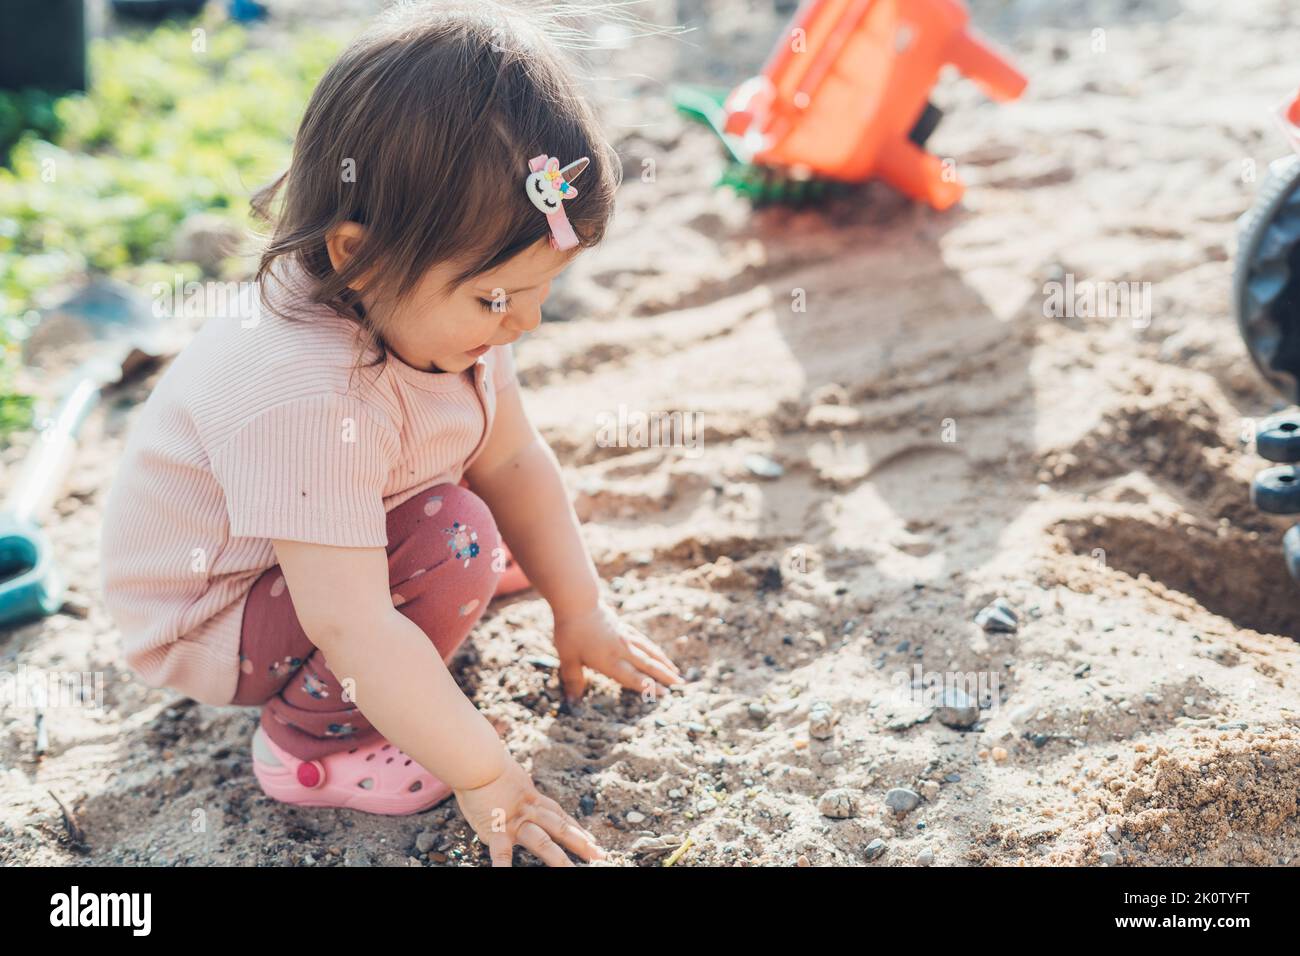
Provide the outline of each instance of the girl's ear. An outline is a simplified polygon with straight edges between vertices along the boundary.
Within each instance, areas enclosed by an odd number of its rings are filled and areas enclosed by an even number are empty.
[[[346,221],[331,228],[326,234],[326,247],[334,272],[342,272],[357,254],[365,237],[365,228],[356,222]],[[364,282],[364,278],[354,283],[355,290],[360,292]]]

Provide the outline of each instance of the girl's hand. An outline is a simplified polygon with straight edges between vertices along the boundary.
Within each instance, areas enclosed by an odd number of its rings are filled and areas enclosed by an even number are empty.
[[[621,621],[604,602],[598,602],[591,610],[574,617],[555,618],[554,642],[561,663],[560,674],[566,698],[576,700],[582,696],[586,682],[584,665],[610,677],[626,688],[643,693],[652,689],[655,697],[668,693],[666,685],[681,683],[683,678],[675,665],[662,649],[634,627]]]
[[[573,866],[562,846],[588,861],[603,859],[606,853],[597,845],[594,837],[565,812],[556,801],[539,793],[530,777],[515,760],[506,753],[504,770],[495,780],[477,788],[453,791],[464,816],[491,854],[492,866],[512,866],[513,846],[517,844],[530,851],[549,866]]]

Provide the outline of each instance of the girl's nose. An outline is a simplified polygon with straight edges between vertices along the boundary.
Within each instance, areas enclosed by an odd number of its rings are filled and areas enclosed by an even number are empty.
[[[541,319],[540,302],[533,302],[515,309],[511,309],[508,313],[503,324],[507,327],[522,333],[529,332],[535,329],[540,325]]]

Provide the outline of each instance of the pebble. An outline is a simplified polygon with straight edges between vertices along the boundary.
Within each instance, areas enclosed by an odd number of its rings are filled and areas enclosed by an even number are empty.
[[[1248,728],[1248,724],[1246,722],[1238,721],[1219,725],[1217,729],[1221,731],[1235,730],[1237,729],[1244,730]]]
[[[796,865],[800,867],[807,867],[811,866],[810,861],[806,855],[801,854],[797,859]]]
[[[761,703],[757,702],[749,703],[748,710],[749,716],[755,720],[761,721],[766,720],[768,715],[767,708]]]
[[[921,803],[921,796],[914,791],[907,788],[893,788],[886,793],[885,802],[887,807],[898,814],[905,814],[916,808]]]
[[[979,718],[979,708],[977,703],[959,687],[951,686],[944,689],[940,703],[934,713],[939,722],[954,729],[963,729],[971,727]]]
[[[675,788],[668,791],[668,795],[670,799],[680,799],[684,797],[684,792],[680,789]]]
[[[1113,824],[1107,827],[1106,832],[1112,841],[1117,844],[1121,842],[1122,832],[1119,826]]]
[[[579,808],[581,816],[588,816],[595,812],[596,806],[596,802],[594,798],[588,795],[583,795],[579,801]]]
[[[837,788],[825,792],[818,800],[818,811],[824,816],[835,819],[843,819],[855,817],[858,813],[859,803],[858,792],[847,788]]]
[[[714,799],[710,797],[705,797],[699,801],[696,808],[699,813],[706,813],[718,807],[718,802]]]
[[[919,853],[916,858],[916,865],[924,867],[930,866],[934,860],[934,855],[933,850],[926,848]]]
[[[1118,854],[1112,851],[1108,851],[1101,854],[1100,857],[1101,863],[1106,866],[1114,866],[1119,860]]]
[[[954,772],[950,772],[944,776],[944,780],[949,783],[958,783],[962,780],[960,773]]]
[[[837,750],[827,750],[820,755],[820,762],[824,765],[828,766],[837,765],[843,762],[844,758],[842,753]]]
[[[834,733],[834,728],[837,718],[834,711],[828,703],[818,701],[813,704],[809,716],[809,731],[811,736],[818,739],[830,739]]]
[[[560,662],[557,658],[547,655],[535,655],[524,658],[524,662],[542,669],[558,669],[560,666]]]
[[[1000,763],[1006,761],[1008,758],[1008,753],[1006,749],[1001,747],[993,747],[991,751],[991,756],[994,761]]]
[[[646,819],[645,815],[637,811],[632,811],[626,814],[626,819],[629,824],[637,825],[643,823]]]
[[[874,838],[867,846],[865,850],[866,859],[870,860],[875,859],[882,855],[886,851],[887,846],[884,840],[879,838]]]
[[[999,597],[978,612],[974,621],[987,632],[1014,633],[1018,630],[1018,615],[1008,602],[1003,598]]]
[[[784,468],[780,463],[766,456],[754,453],[746,456],[743,463],[745,468],[752,474],[759,477],[771,479],[780,478],[784,473]]]
[[[420,854],[427,853],[433,849],[436,844],[439,835],[437,831],[431,830],[423,830],[417,836],[415,842],[416,849]]]

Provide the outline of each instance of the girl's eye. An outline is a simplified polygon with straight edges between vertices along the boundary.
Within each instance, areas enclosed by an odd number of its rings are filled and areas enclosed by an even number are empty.
[[[479,302],[482,308],[486,311],[497,311],[502,312],[507,311],[511,300],[501,300],[499,305],[496,304],[496,300],[487,300],[479,298]]]

